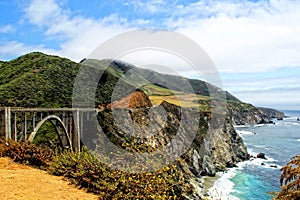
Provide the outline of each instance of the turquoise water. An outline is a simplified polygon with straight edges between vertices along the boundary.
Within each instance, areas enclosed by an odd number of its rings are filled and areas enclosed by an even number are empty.
[[[217,185],[220,190],[224,190],[223,193],[227,193],[227,195],[223,195],[224,199],[256,200],[270,200],[272,197],[267,193],[269,192],[280,191],[280,186],[279,179],[281,174],[280,169],[283,166],[294,156],[300,153],[300,123],[297,119],[298,115],[300,118],[300,111],[285,111],[285,114],[290,116],[281,121],[274,120],[275,125],[252,126],[246,127],[236,127],[236,129],[240,134],[244,140],[250,154],[254,156],[261,152],[265,153],[267,160],[259,159],[255,159],[241,163],[239,163],[238,168],[230,170],[228,175],[223,178],[222,177]],[[272,167],[271,165],[278,167],[276,168]],[[230,181],[231,187],[228,187]]]

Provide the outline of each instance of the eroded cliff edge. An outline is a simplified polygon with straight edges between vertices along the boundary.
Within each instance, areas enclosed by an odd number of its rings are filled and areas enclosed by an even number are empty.
[[[190,176],[194,181],[204,175],[211,176],[215,176],[216,172],[226,170],[226,168],[235,166],[236,163],[249,159],[249,155],[241,137],[236,132],[233,126],[229,111],[221,118],[216,117],[217,120],[211,120],[211,114],[206,112],[199,112],[198,110],[189,108],[183,108],[165,101],[158,107],[151,108],[129,109],[107,109],[99,113],[98,118],[103,130],[115,144],[129,151],[148,152],[153,152],[162,147],[167,146],[176,135],[184,142],[172,143],[172,148],[175,150],[173,155],[168,156],[177,156],[175,152],[180,152],[182,149],[187,148],[184,154],[180,156],[180,166],[184,172]],[[195,127],[197,127],[197,131],[193,138],[192,143],[189,147],[184,146],[185,142],[189,140]],[[122,118],[122,126],[119,126],[114,117],[116,114]],[[132,124],[135,124],[137,128],[132,130],[125,129],[132,127]],[[146,128],[151,122],[153,125],[151,129]],[[130,131],[135,131],[135,138],[130,133]],[[157,132],[154,136],[152,132],[154,128]],[[163,114],[161,110],[162,107],[165,111]],[[149,117],[149,112],[151,112],[151,120]],[[198,119],[196,125],[195,122],[196,118]]]
[[[282,118],[285,116],[283,112],[278,111],[274,109],[268,108],[256,107],[248,103],[240,102],[232,102],[232,101],[227,103],[227,107],[228,109],[229,115],[234,126],[235,125],[239,125],[256,124],[260,124],[273,123],[272,118]]]

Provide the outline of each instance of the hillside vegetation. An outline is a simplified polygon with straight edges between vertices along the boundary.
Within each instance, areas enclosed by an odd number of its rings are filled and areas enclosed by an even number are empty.
[[[0,61],[0,106],[29,107],[72,107],[72,98],[81,103],[76,106],[91,106],[89,102],[94,102],[94,107],[101,105],[106,105],[127,96],[137,89],[144,91],[149,97],[153,105],[158,105],[162,102],[167,101],[176,105],[184,107],[195,107],[200,109],[200,111],[209,111],[213,106],[212,101],[221,98],[221,101],[227,100],[228,108],[236,119],[232,120],[237,124],[267,122],[272,116],[282,116],[283,114],[275,110],[269,111],[271,109],[258,109],[252,105],[244,103],[229,93],[204,81],[177,76],[158,73],[152,70],[138,68],[130,64],[121,61],[113,60],[88,60],[84,59],[81,63],[76,63],[67,59],[56,56],[52,56],[37,52],[33,52],[7,62]],[[102,78],[98,82],[95,94],[91,94],[88,83],[95,74]],[[74,87],[74,83],[80,69],[86,69],[85,73],[81,74],[79,83],[80,87]],[[73,91],[81,90],[80,96],[73,95]],[[256,117],[248,117],[249,114]]]
[[[0,62],[0,105],[5,106],[28,107],[71,107],[72,101],[73,84],[78,72],[79,68],[83,66],[90,68],[89,73],[103,73],[98,85],[96,93],[95,106],[98,104],[106,104],[110,103],[112,94],[116,83],[121,82],[125,92],[118,98],[121,98],[137,88],[141,89],[149,96],[153,96],[153,102],[160,103],[159,96],[164,97],[169,97],[170,101],[180,95],[185,99],[190,99],[188,94],[193,93],[197,94],[196,99],[203,100],[208,100],[210,92],[223,92],[218,88],[199,80],[192,80],[182,77],[161,74],[151,70],[141,69],[126,63],[118,61],[104,60],[100,61],[96,60],[85,60],[81,65],[67,59],[35,52],[28,54],[7,62]],[[226,92],[227,99],[237,101],[239,100]],[[193,101],[186,104],[187,107],[190,103],[193,107]],[[110,66],[105,71],[104,70],[106,66]],[[87,77],[92,74],[86,74]]]
[[[167,166],[155,172],[141,173],[137,173],[137,174],[122,172],[109,167],[96,158],[91,152],[85,149],[80,152],[76,152],[66,151],[60,154],[56,154],[50,151],[38,147],[32,144],[25,142],[5,141],[0,139],[0,156],[10,157],[16,162],[40,168],[49,172],[50,174],[63,177],[77,187],[82,188],[99,196],[99,199],[156,199],[186,199],[184,194],[192,193],[191,186],[186,179],[188,175],[181,172],[180,167],[180,161],[178,161],[172,165]]]

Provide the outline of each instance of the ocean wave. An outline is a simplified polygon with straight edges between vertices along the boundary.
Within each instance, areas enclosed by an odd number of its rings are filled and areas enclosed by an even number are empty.
[[[280,122],[276,122],[277,125],[288,126],[300,126],[300,122],[296,121],[282,121]]]
[[[254,125],[254,127],[257,127],[266,126],[266,124],[258,124]]]
[[[208,191],[209,196],[213,199],[235,200],[239,200],[240,199],[231,195],[229,194],[235,191],[233,189],[235,185],[234,184],[230,179],[234,177],[236,174],[236,169],[238,168],[232,168],[225,172],[220,172],[217,174],[221,177],[214,183],[213,187],[209,188]]]
[[[300,142],[300,139],[295,139],[299,142]]]
[[[234,128],[246,128],[250,127],[250,125],[234,125]]]
[[[258,148],[262,149],[260,148],[266,149],[267,147],[263,145],[253,145],[254,147]]]
[[[240,136],[243,135],[255,135],[256,133],[249,131],[240,130],[236,130],[236,131]]]
[[[248,166],[253,165],[258,166],[264,168],[275,169],[279,169],[283,167],[279,165],[274,162],[278,161],[272,158],[268,158],[267,160],[258,158],[252,158],[249,160],[237,163],[237,167],[228,169],[226,172],[220,172],[217,174],[221,177],[219,179],[215,181],[214,186],[208,189],[208,193],[211,198],[215,200],[238,200],[240,199],[236,197],[231,195],[231,193],[237,192],[234,190],[235,184],[230,180],[236,176],[238,171],[241,171]]]

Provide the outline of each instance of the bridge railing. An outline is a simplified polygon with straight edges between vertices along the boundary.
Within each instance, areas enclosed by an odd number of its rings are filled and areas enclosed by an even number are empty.
[[[0,137],[4,137],[7,139],[12,139],[18,141],[24,141],[28,140],[29,136],[35,131],[37,124],[48,116],[52,115],[57,117],[62,124],[68,135],[67,139],[68,138],[71,142],[71,148],[76,149],[80,149],[81,145],[80,144],[83,127],[83,119],[84,113],[88,113],[87,116],[91,113],[95,113],[99,112],[99,109],[91,108],[32,108],[10,107],[2,107],[0,110]],[[56,127],[59,131],[59,123]],[[66,138],[63,138],[63,134],[61,140],[66,140]]]

